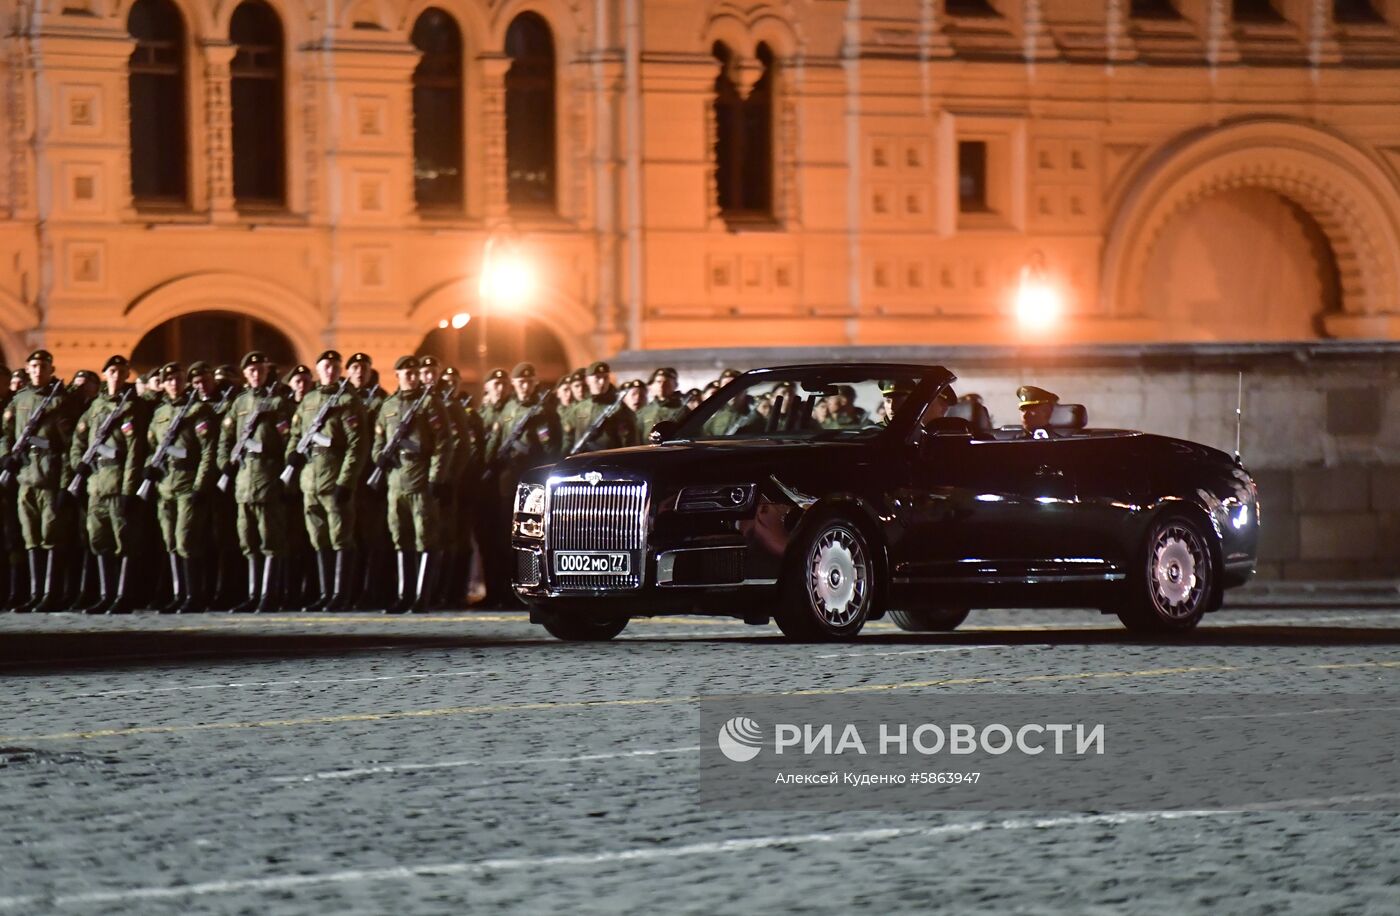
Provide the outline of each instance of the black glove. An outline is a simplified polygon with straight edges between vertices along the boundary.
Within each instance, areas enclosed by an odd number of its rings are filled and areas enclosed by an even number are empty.
[[[17,474],[21,466],[21,463],[17,455],[12,454],[8,454],[0,459],[0,471],[5,471],[11,474]]]
[[[341,485],[336,485],[333,492],[333,499],[337,505],[346,505],[351,499],[352,495],[352,491],[349,487]]]
[[[447,503],[451,494],[451,488],[449,484],[442,482],[432,482],[429,486],[430,495],[440,503]]]
[[[235,463],[230,461],[224,465],[221,469],[222,474],[232,478],[237,474],[238,467]]]
[[[81,460],[74,468],[74,473],[75,477],[79,477],[85,479],[91,475],[93,470],[90,464]]]
[[[287,464],[297,469],[302,468],[306,463],[306,456],[299,451],[293,451],[287,460]]]
[[[153,482],[158,482],[163,476],[161,469],[155,466],[148,466],[143,469],[142,475],[145,480]]]

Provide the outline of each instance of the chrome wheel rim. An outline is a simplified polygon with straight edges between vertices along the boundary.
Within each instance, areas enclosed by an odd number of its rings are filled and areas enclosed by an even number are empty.
[[[811,605],[820,619],[832,627],[843,627],[855,621],[866,605],[869,593],[869,571],[865,548],[854,532],[843,526],[836,526],[825,531],[816,541],[809,554],[807,585]]]
[[[1182,525],[1170,525],[1158,533],[1149,560],[1149,578],[1154,606],[1163,615],[1176,620],[1193,616],[1204,600],[1209,586],[1209,555],[1205,544],[1197,533]]]

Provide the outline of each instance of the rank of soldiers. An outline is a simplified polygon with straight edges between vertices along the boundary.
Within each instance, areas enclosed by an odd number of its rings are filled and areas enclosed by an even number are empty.
[[[508,520],[516,483],[523,470],[577,453],[641,444],[659,421],[680,419],[733,375],[728,372],[705,389],[679,394],[677,370],[665,368],[618,386],[602,360],[547,385],[530,362],[488,373],[479,402],[461,390],[459,374],[433,356],[403,356],[394,363],[395,391],[386,393],[368,354],[327,351],[283,376],[266,353],[250,351],[237,366],[168,363],[135,380],[127,357],[112,355],[99,373],[79,371],[67,385],[55,375],[52,354],[40,348],[11,377],[0,425],[0,512],[9,564],[0,564],[0,608],[16,612],[76,611],[112,615],[150,607],[165,612],[376,609],[399,613],[468,605],[475,550],[487,607],[512,603]]]

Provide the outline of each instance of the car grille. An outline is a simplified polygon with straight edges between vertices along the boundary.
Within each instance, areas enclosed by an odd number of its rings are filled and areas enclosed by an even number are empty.
[[[560,481],[553,485],[550,493],[546,537],[547,556],[552,558],[554,551],[567,550],[628,552],[631,556],[629,573],[610,575],[578,575],[554,573],[552,562],[548,569],[553,584],[557,589],[595,592],[601,590],[623,590],[640,588],[646,563],[647,507],[647,484],[639,481],[611,481],[592,484],[581,481]]]

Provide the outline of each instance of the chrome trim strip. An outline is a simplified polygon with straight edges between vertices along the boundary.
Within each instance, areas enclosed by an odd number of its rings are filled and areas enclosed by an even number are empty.
[[[895,584],[933,584],[946,583],[1007,584],[1072,583],[1088,583],[1104,581],[1118,581],[1126,579],[1125,573],[1107,573],[1102,574],[1003,576],[968,577],[894,577],[891,581]]]

